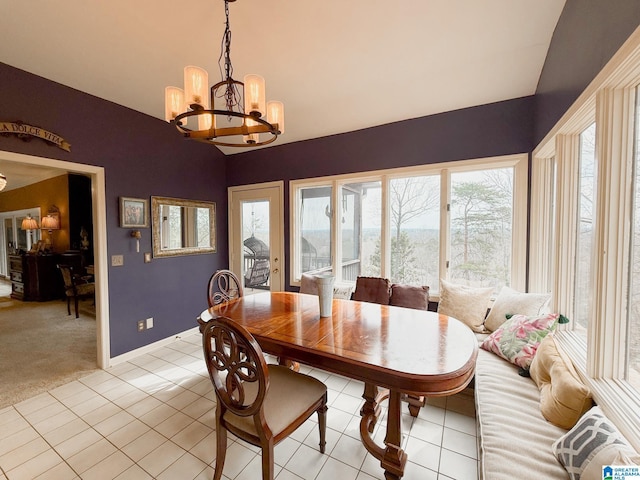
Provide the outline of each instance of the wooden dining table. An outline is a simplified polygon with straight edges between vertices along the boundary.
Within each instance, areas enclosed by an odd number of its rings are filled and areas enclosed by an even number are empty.
[[[433,312],[349,300],[333,299],[331,317],[320,317],[318,296],[288,292],[265,292],[254,295],[244,296],[205,310],[198,319],[202,323],[218,316],[228,317],[247,328],[265,352],[364,382],[364,404],[361,410],[360,433],[364,447],[380,462],[387,480],[397,480],[403,477],[407,456],[402,448],[401,413],[401,399],[403,394],[431,396],[446,396],[460,392],[468,385],[474,374],[478,346],[475,336],[468,327],[456,319]],[[383,447],[375,443],[371,435],[381,411],[379,404],[388,398],[387,426]]]

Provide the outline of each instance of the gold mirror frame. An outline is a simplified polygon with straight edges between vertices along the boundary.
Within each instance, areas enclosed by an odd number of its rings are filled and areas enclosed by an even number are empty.
[[[215,202],[189,200],[167,197],[151,196],[152,224],[153,257],[171,257],[175,256],[212,253],[216,253],[216,241]],[[162,230],[161,207],[164,205],[191,208],[206,208],[209,213],[209,226],[210,246],[206,247],[191,247],[169,248],[162,248]],[[182,235],[185,235],[183,230]]]

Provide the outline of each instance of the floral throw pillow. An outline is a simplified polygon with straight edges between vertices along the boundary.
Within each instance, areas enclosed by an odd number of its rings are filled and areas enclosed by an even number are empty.
[[[559,318],[559,314],[548,314],[531,318],[525,315],[515,315],[503,323],[501,327],[484,340],[480,347],[493,353],[524,369],[529,369],[540,342],[551,332],[555,329]]]

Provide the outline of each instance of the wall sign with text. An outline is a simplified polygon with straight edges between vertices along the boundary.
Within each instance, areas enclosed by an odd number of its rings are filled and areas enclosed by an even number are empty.
[[[54,145],[66,151],[71,152],[71,145],[61,137],[56,134],[50,132],[39,127],[34,126],[18,121],[14,122],[0,122],[0,135],[5,136],[12,135],[16,135],[24,141],[29,141],[33,138],[40,138],[50,145]]]

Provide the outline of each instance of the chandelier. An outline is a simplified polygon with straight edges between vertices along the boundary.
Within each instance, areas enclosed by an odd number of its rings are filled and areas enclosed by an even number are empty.
[[[165,88],[165,119],[175,125],[178,131],[188,138],[220,146],[237,147],[253,147],[272,143],[280,135],[284,133],[284,104],[278,101],[265,102],[265,82],[263,77],[253,74],[244,76],[244,83],[233,79],[233,68],[231,62],[231,33],[229,19],[229,3],[236,0],[224,0],[225,6],[226,24],[222,42],[219,63],[222,80],[211,87],[208,93],[208,74],[204,69],[188,65],[184,70],[184,90],[171,86]]]

